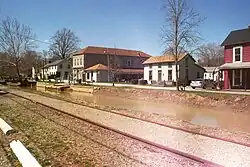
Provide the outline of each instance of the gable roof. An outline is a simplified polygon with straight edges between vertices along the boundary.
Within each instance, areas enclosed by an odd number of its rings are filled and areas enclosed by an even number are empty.
[[[102,64],[97,64],[95,65],[90,67],[84,70],[89,71],[95,71],[108,70],[108,67]]]
[[[57,65],[67,59],[59,59],[61,60],[57,60],[51,63],[45,65],[44,67],[47,67]]]
[[[84,48],[77,52],[73,54],[73,56],[77,55],[88,54],[97,54],[104,55],[108,54],[110,55],[127,56],[144,57],[151,57],[151,56],[141,51],[133,50],[122,49],[114,48],[98,47],[93,46],[89,46],[85,48]]]
[[[202,67],[207,71],[205,72],[211,73],[219,70],[218,67]]]
[[[223,42],[221,45],[221,46],[230,45],[245,43],[250,42],[250,26],[249,28],[243,29],[232,31],[230,33],[227,37]]]
[[[172,55],[165,55],[163,56],[153,56],[149,58],[145,61],[144,60],[143,64],[147,64],[162,63],[175,62],[175,57]],[[180,61],[185,57],[189,55],[190,54],[182,54],[178,57],[178,61]],[[193,58],[192,56],[189,57]]]

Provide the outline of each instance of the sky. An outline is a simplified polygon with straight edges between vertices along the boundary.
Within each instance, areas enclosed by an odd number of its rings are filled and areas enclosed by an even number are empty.
[[[165,0],[71,0],[0,0],[0,21],[7,16],[16,18],[22,23],[30,26],[38,39],[42,41],[48,42],[53,35],[58,29],[65,28],[71,29],[80,39],[82,48],[90,45],[95,46],[113,47],[140,50],[152,55],[161,55],[163,48],[160,40],[161,28],[164,23],[164,12],[161,8]],[[250,12],[249,8],[250,4],[249,0],[219,0],[188,0],[189,6],[193,8],[202,16],[206,18],[199,29],[203,39],[200,43],[207,43],[212,42],[221,44],[231,30],[246,28],[250,23]],[[48,49],[48,44],[38,43],[39,47],[37,50],[39,51]]]

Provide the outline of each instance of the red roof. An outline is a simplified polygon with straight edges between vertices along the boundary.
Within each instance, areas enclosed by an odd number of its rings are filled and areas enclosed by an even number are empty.
[[[108,67],[102,64],[97,64],[95,65],[90,67],[84,70],[89,71],[97,71],[108,70]]]
[[[97,47],[93,46],[89,46],[85,48],[84,48],[77,52],[72,55],[92,54],[100,54],[107,55],[105,54],[113,55],[126,56],[130,56],[147,57],[151,57],[151,56],[141,51],[133,50],[122,49],[114,48]]]

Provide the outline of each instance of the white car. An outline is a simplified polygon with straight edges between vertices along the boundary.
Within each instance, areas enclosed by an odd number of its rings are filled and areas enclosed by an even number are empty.
[[[202,78],[201,78],[191,81],[190,85],[193,89],[198,88],[203,88],[204,86],[204,84],[202,83],[204,83]]]

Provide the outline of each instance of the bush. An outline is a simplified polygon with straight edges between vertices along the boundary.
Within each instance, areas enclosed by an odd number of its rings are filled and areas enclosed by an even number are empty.
[[[147,80],[139,80],[139,85],[144,85],[148,84]]]
[[[138,79],[135,79],[131,80],[131,83],[134,84],[138,84]]]

